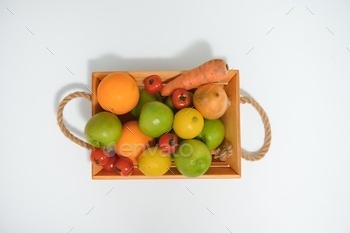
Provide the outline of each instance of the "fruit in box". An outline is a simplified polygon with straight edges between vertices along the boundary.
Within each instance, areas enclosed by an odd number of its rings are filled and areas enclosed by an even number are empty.
[[[174,112],[178,111],[177,110],[174,106],[172,102],[172,96],[171,95],[167,97],[166,98],[164,103]]]
[[[223,87],[223,86],[216,84],[212,83],[208,83],[201,86],[196,89],[193,96],[193,102],[196,109],[202,114],[204,118],[209,119],[217,119],[221,117],[226,111],[230,103],[227,95]]]
[[[212,150],[216,148],[221,144],[224,139],[225,135],[225,129],[224,125],[220,119],[211,120],[205,119],[204,120],[204,126],[201,132],[196,138],[201,140],[202,141],[207,145],[210,150]]]
[[[130,113],[136,118],[139,118],[143,105],[149,102],[156,101],[160,101],[161,99],[160,95],[156,93],[157,94],[152,94],[147,91],[145,90],[147,89],[141,89],[139,99],[137,105],[132,109]]]
[[[173,122],[173,113],[171,109],[166,105],[160,102],[156,101],[151,102],[147,103],[142,107],[141,113],[139,119],[139,127],[142,133],[153,138],[157,138],[163,134],[171,130]]]
[[[122,133],[120,138],[115,146],[115,151],[118,155],[123,157],[127,157],[132,161],[135,166],[137,163],[138,158],[143,151],[147,148],[149,148],[149,146],[154,140],[154,138],[148,136],[142,133],[136,120],[135,120],[124,123],[122,127]]]
[[[118,117],[112,113],[103,111],[98,113],[91,117],[85,126],[84,133],[86,138],[93,146],[97,148],[108,149],[113,148],[116,143],[119,139],[121,135],[122,131],[122,125]]]
[[[204,125],[204,121],[203,117],[200,113],[200,112],[193,108],[183,108],[176,113],[174,117],[173,128],[175,132],[180,138],[185,139],[190,139],[195,137],[199,135],[202,130]]]
[[[139,98],[139,90],[136,82],[134,78],[127,74],[122,72],[115,72],[106,76],[100,83],[97,89],[97,98],[100,105],[104,110],[113,112],[118,115],[127,113],[133,109],[137,105]]]
[[[157,75],[152,75],[148,77],[146,77],[143,81],[145,90],[149,93],[151,94],[155,94],[159,93],[162,89],[163,85],[161,78]]]
[[[182,175],[189,177],[197,177],[203,175],[209,168],[212,160],[212,156],[207,146],[202,142],[196,139],[189,139],[181,142],[178,149],[174,155],[174,160],[177,168]]]
[[[175,109],[181,109],[187,107],[192,107],[192,93],[182,88],[178,88],[173,91],[171,96],[172,102],[173,105]]]
[[[171,164],[171,157],[168,153],[164,152],[158,147],[153,147],[146,149],[140,156],[138,162],[138,167],[143,174],[147,176],[161,176],[165,174],[170,168]]]
[[[124,157],[121,157],[117,158],[114,164],[115,170],[118,173],[122,176],[131,176],[134,170],[134,165],[132,161],[128,158]]]
[[[166,133],[161,136],[158,141],[159,148],[163,151],[168,153],[169,154],[174,154],[178,147],[178,139],[176,135],[172,133]]]
[[[100,166],[106,165],[109,161],[110,157],[105,153],[108,153],[100,149],[95,149],[91,152],[90,157],[91,162],[92,162],[97,165],[102,165]]]

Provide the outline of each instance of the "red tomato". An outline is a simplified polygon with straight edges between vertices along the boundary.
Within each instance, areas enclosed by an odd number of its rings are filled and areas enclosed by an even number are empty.
[[[126,157],[121,157],[117,159],[116,160],[114,164],[115,170],[115,171],[119,173],[122,176],[128,176],[132,175],[134,168],[133,162],[128,158]]]
[[[110,157],[105,155],[107,155],[107,152],[106,152],[101,149],[96,149],[92,151],[90,156],[90,160],[95,164],[104,166],[105,165],[109,162],[110,158]]]
[[[169,153],[170,154],[176,153],[175,152],[178,146],[178,139],[176,135],[171,133],[165,133],[167,134],[163,134],[159,139],[159,143],[158,141],[159,147],[162,151]]]
[[[151,94],[155,94],[161,91],[163,87],[163,84],[161,78],[157,75],[151,75],[143,80],[144,86],[148,93],[149,92]]]
[[[104,165],[103,164],[103,169],[106,171],[111,172],[115,172],[116,170],[115,163],[117,159],[117,157],[110,157],[108,163]]]
[[[190,107],[192,104],[192,93],[182,88],[177,88],[179,89],[175,89],[172,93],[172,100],[173,106],[177,109],[181,109],[186,107]]]

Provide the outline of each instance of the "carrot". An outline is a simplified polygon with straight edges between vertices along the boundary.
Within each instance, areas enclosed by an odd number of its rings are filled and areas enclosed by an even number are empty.
[[[164,96],[169,96],[175,89],[179,88],[183,88],[189,90],[198,87],[203,84],[208,83],[216,82],[220,81],[225,78],[228,71],[228,66],[224,60],[220,59],[214,59],[208,61],[197,67],[177,77],[169,82],[162,88],[161,95]]]

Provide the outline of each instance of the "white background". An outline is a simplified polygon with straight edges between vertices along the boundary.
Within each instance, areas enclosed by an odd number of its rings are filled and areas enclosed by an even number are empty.
[[[350,81],[350,1],[225,1],[221,0],[197,1],[54,1],[35,0],[21,1],[0,0],[0,110],[0,147],[0,232],[52,232],[56,233],[101,232],[216,232],[220,233],[275,232],[350,232],[350,155],[349,151],[350,139]],[[215,57],[225,58],[230,66],[240,70],[241,93],[251,95],[264,107],[270,118],[273,138],[270,150],[264,159],[253,163],[242,160],[242,178],[233,180],[168,180],[92,181],[88,151],[69,141],[57,127],[56,116],[58,103],[64,96],[74,91],[89,91],[92,71],[163,69],[189,69]],[[243,105],[241,109],[242,147],[248,150],[257,150],[263,142],[263,126],[257,113],[251,107]],[[65,109],[64,116],[71,131],[80,136],[91,113],[90,103],[85,100],[73,100]]]

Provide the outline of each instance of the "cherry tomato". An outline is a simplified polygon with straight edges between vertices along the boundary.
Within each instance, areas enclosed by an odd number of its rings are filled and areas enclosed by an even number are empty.
[[[179,89],[175,89],[172,93],[172,100],[173,106],[177,109],[181,109],[186,107],[190,107],[192,104],[192,93],[182,88],[177,88]]]
[[[151,94],[155,94],[161,91],[163,87],[163,84],[161,78],[157,75],[151,75],[143,80],[144,86],[147,92],[149,92]]]
[[[110,172],[114,172],[116,170],[115,163],[117,159],[117,157],[110,157],[108,163],[104,165],[103,166],[103,170]]]
[[[115,170],[115,171],[119,173],[122,176],[128,176],[132,175],[134,168],[133,162],[128,158],[126,157],[121,157],[117,159],[116,160],[114,164]]]
[[[105,165],[109,162],[110,158],[108,155],[107,157],[107,153],[101,149],[96,149],[92,151],[90,156],[90,160],[95,164],[104,166]]]
[[[159,144],[159,148],[163,151],[168,153],[171,154],[175,153],[176,150],[178,146],[178,139],[176,135],[171,133],[167,133],[160,136],[158,144]]]

